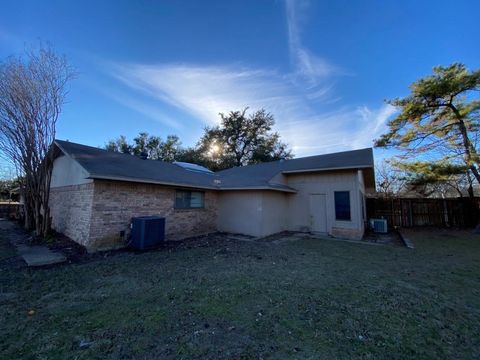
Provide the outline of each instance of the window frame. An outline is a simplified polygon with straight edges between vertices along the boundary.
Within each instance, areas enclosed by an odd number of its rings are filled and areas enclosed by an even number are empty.
[[[334,191],[334,202],[335,220],[338,221],[352,221],[352,209],[351,196],[350,191],[346,190],[341,190],[337,191]],[[344,193],[348,194],[348,218],[339,218],[339,213],[337,210],[337,193],[339,194]]]
[[[176,189],[174,195],[174,209],[179,210],[201,210],[205,209],[205,191],[194,190]],[[177,201],[177,197],[179,193],[188,193],[189,195],[189,206],[179,206],[178,202]],[[191,206],[192,198],[192,193],[196,193],[200,194],[201,198],[201,206],[197,207],[193,207]]]

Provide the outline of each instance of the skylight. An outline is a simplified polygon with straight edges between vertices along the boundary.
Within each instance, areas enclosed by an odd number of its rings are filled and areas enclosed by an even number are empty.
[[[192,171],[203,173],[213,174],[213,172],[207,168],[196,164],[185,162],[174,162],[174,164],[183,168],[187,170]]]

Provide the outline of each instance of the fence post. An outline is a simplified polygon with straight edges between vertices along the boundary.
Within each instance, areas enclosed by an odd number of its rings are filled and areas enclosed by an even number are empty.
[[[449,221],[448,211],[447,204],[445,198],[443,198],[443,207],[444,219],[446,227],[448,227],[450,226]]]
[[[413,214],[412,205],[412,201],[410,198],[408,201],[408,215],[409,227],[413,227],[414,226],[413,221]]]

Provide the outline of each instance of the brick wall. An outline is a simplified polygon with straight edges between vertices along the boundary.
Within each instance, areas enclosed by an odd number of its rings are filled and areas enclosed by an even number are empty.
[[[175,240],[216,231],[217,203],[217,193],[209,191],[205,191],[205,209],[178,210],[174,208],[175,188],[148,184],[106,181],[95,180],[88,249],[99,250],[124,246],[126,240],[119,235],[123,230],[128,237],[131,218],[137,216],[158,215],[166,218],[166,240]]]
[[[85,246],[88,246],[90,230],[90,222],[93,199],[94,189],[93,182],[88,184],[76,185],[51,188],[50,193],[50,211],[52,219],[52,228],[59,232],[64,234],[73,240]]]
[[[50,208],[53,228],[86,247],[90,251],[102,250],[123,247],[129,234],[131,218],[136,216],[157,215],[166,217],[166,240],[175,240],[208,233],[216,231],[217,203],[217,193],[210,191],[205,191],[205,209],[182,210],[174,209],[175,189],[170,187],[146,184],[95,180],[93,183],[52,188],[50,195]],[[120,236],[120,231],[125,231],[125,239]]]

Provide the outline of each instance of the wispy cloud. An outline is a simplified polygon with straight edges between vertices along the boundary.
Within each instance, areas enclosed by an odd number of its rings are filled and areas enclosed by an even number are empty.
[[[359,121],[360,125],[355,132],[355,135],[352,142],[352,147],[354,148],[364,146],[367,142],[371,146],[372,139],[376,139],[387,130],[387,122],[391,116],[397,112],[396,108],[389,104],[385,104],[378,109],[373,110],[365,106],[358,108],[357,111],[360,115],[360,119]]]
[[[179,123],[178,120],[173,119],[162,110],[160,106],[156,105],[151,105],[150,103],[119,93],[112,92],[107,95],[114,100],[133,110],[146,116],[173,129],[180,130],[185,128],[184,124]]]
[[[253,108],[275,106],[279,101],[296,102],[296,95],[288,96],[288,87],[279,75],[272,71],[262,70],[239,69],[231,66],[209,66],[203,67],[192,65],[164,64],[155,66],[136,64],[134,65],[116,65],[112,67],[112,75],[132,88],[139,90],[145,94],[179,108],[186,110],[207,124],[216,124],[218,120],[218,113],[242,108],[249,106]]]
[[[110,74],[129,88],[144,96],[149,102],[158,101],[167,104],[187,113],[202,124],[211,125],[217,124],[219,120],[218,114],[249,107],[253,110],[263,108],[274,114],[277,123],[276,128],[297,156],[301,156],[371,146],[374,138],[378,137],[385,128],[385,123],[395,110],[389,105],[381,105],[377,108],[342,106],[333,111],[327,110],[339,102],[340,98],[333,87],[331,77],[343,73],[340,69],[319,56],[313,54],[301,44],[300,24],[307,3],[303,1],[285,0],[288,31],[288,39],[293,68],[291,72],[286,73],[264,68],[253,68],[236,64],[202,66],[193,64],[166,63],[158,64],[140,64],[110,63],[105,67]],[[143,106],[143,101],[118,99],[115,100],[153,117],[157,112],[157,108],[153,109]],[[181,126],[169,119],[169,127]]]
[[[302,0],[285,0],[286,17],[288,32],[288,41],[291,61],[295,69],[295,74],[308,82],[311,86],[315,86],[326,77],[337,74],[344,73],[340,68],[332,64],[325,59],[313,53],[302,45],[301,36],[301,24],[305,16],[305,12],[309,6],[308,1]]]
[[[329,87],[318,90],[301,90],[288,76],[269,70],[239,68],[230,66],[211,66],[203,67],[194,65],[162,64],[158,65],[124,64],[111,67],[112,75],[132,89],[139,91],[149,97],[174,106],[189,113],[204,124],[213,125],[219,122],[219,112],[227,112],[248,106],[253,109],[264,108],[274,114],[277,121],[277,128],[285,141],[289,143],[298,156],[337,150],[371,146],[373,139],[382,131],[387,118],[394,112],[393,107],[385,105],[378,109],[371,109],[367,107],[352,108],[344,107],[332,112],[318,110],[319,98],[321,107],[322,101],[327,102],[331,101],[331,91]],[[142,112],[140,103],[134,105]]]
[[[295,120],[279,123],[279,131],[290,143],[295,153],[299,155],[305,155],[350,149],[356,149],[366,147],[371,147],[374,139],[378,137],[385,129],[386,123],[395,110],[391,105],[386,104],[377,109],[371,109],[367,107],[352,108],[344,107],[332,112],[319,113],[304,117],[297,117]]]

